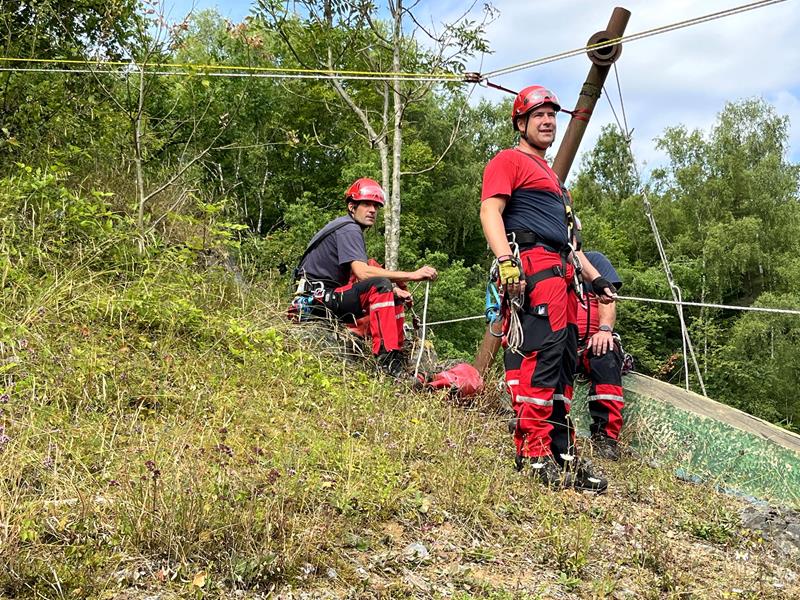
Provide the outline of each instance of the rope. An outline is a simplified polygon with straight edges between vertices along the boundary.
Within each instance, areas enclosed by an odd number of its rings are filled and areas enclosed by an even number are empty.
[[[520,302],[516,297],[509,302],[508,318],[508,328],[506,338],[507,349],[512,352],[517,353],[524,340],[524,333],[519,313],[522,309]]]
[[[533,60],[502,68],[482,74],[483,78],[493,77],[504,75],[553,62],[580,55],[592,50],[610,47],[624,42],[626,43],[639,40],[718,19],[784,2],[787,0],[761,0],[736,7],[670,24],[625,36],[559,53]]]
[[[770,313],[779,314],[800,315],[800,310],[792,309],[761,307],[728,305],[711,303],[684,301],[680,300],[680,304],[684,306],[702,307],[729,310]],[[646,298],[642,297],[624,296],[618,295],[616,299],[631,301],[638,301],[642,302],[674,305],[679,303],[670,300]]]
[[[418,355],[415,367],[414,375],[414,379],[417,378],[422,357],[425,350],[425,344],[427,328],[427,312],[430,287],[430,281],[426,281],[425,294],[423,308],[422,333],[421,338],[419,355]]]
[[[486,314],[480,314],[482,315],[471,316],[446,320],[432,322],[427,324],[429,326],[439,325],[480,319],[486,319]]]
[[[605,84],[602,88],[603,93],[603,97],[607,99],[610,109],[611,107],[612,114],[615,120],[620,131],[623,132],[627,131],[627,127],[623,128],[622,123],[619,118],[615,109],[614,105],[611,101],[610,97],[606,89]]]
[[[646,187],[642,186],[642,197],[646,216],[652,230],[662,264],[678,315],[683,339],[683,354],[686,371],[685,386],[689,389],[687,348],[691,357],[702,393],[706,395],[704,382],[697,358],[685,320],[683,310],[682,294],[680,288],[675,282],[649,199]],[[618,75],[617,82],[623,117],[626,127],[623,131],[624,135],[625,147],[628,152],[637,182],[641,181],[641,176],[632,149],[632,138],[631,131],[627,130],[627,118],[625,117],[623,97]],[[609,103],[612,102],[606,93]],[[617,118],[618,126],[622,126]]]
[[[621,91],[621,86],[616,62],[614,62],[613,65],[615,77],[619,94],[619,98],[621,106],[621,110],[624,124],[624,131],[632,133],[628,126],[624,101]]]
[[[642,302],[680,306],[701,307],[728,310],[793,315],[800,315],[800,309],[793,309],[747,306],[728,305],[722,304],[698,302],[679,300],[672,300],[630,296],[616,295],[617,300]],[[447,320],[435,321],[427,323],[427,327],[480,319],[485,319],[485,314],[451,319]]]
[[[685,388],[688,392],[690,390],[689,379],[689,371],[687,347],[691,343],[689,338],[688,329],[685,322],[683,314],[683,309],[682,304],[678,306],[678,314],[680,322],[682,335],[682,349],[683,365],[685,376]],[[679,301],[682,301],[682,293],[679,287],[675,284],[674,289],[675,293]],[[705,390],[703,387],[703,394],[706,395]],[[697,367],[696,359],[695,361],[695,366]]]
[[[223,71],[235,71],[234,76],[244,76],[248,74],[295,76],[294,74],[310,77],[320,76],[339,79],[362,78],[384,79],[405,78],[421,78],[448,81],[463,81],[465,77],[461,74],[448,72],[434,73],[394,72],[373,71],[290,68],[256,66],[194,63],[165,63],[159,62],[139,64],[131,61],[114,61],[74,59],[6,57],[0,57],[0,62],[22,62],[43,64],[70,65],[108,67],[121,67],[139,71],[147,67],[158,69],[176,69],[182,71],[170,71],[157,74],[183,74],[196,75],[196,71],[215,70],[218,76],[224,76]],[[69,69],[68,72],[100,72],[115,73],[119,70],[98,71],[94,68],[82,71]],[[4,68],[3,70],[19,70],[24,71],[29,69]],[[42,69],[46,71],[63,72],[55,69]]]
[[[340,71],[317,69],[267,67],[194,63],[155,63],[141,65],[128,61],[110,61],[71,59],[43,58],[0,57],[0,63],[22,62],[46,64],[108,67],[112,66],[143,71],[148,75],[171,76],[195,76],[199,71],[208,70],[202,75],[216,77],[244,77],[294,79],[386,80],[397,79],[425,82],[449,81],[474,82],[474,75],[445,72],[438,73],[382,72],[347,70]],[[788,0],[760,0],[751,3],[609,40],[566,51],[487,72],[478,76],[482,82],[491,77],[508,74],[580,55],[590,51],[639,40],[699,24],[784,2]],[[0,72],[85,73],[118,74],[119,70],[105,69],[64,69],[13,67],[1,67]],[[146,66],[161,70],[151,71],[143,70]],[[162,69],[182,69],[175,71],[166,71]]]
[[[382,81],[394,78],[387,75],[349,75],[341,76],[333,74],[323,74],[319,75],[307,74],[279,73],[215,72],[163,71],[152,71],[144,69],[137,69],[137,73],[142,72],[146,75],[157,76],[187,76],[194,77],[198,76],[240,78],[271,79],[278,79],[355,80]],[[85,69],[29,68],[0,67],[0,72],[8,72],[23,73],[27,72],[50,73],[100,74],[125,75],[128,71],[104,69]],[[425,82],[456,81],[450,78],[445,78],[434,76],[408,76],[398,78],[404,81]]]

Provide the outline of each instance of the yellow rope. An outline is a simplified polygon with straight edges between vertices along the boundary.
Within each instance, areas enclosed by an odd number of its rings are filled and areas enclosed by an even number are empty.
[[[0,63],[23,62],[60,65],[75,65],[105,67],[132,67],[142,71],[147,67],[158,69],[170,69],[174,71],[153,73],[158,75],[189,74],[185,72],[214,70],[231,72],[231,76],[240,76],[244,73],[271,74],[276,76],[306,78],[317,76],[324,78],[381,79],[399,78],[404,79],[455,81],[464,81],[468,78],[463,74],[449,72],[429,73],[401,72],[375,72],[371,71],[265,67],[216,64],[172,63],[146,63],[138,64],[133,62],[75,59],[0,57]],[[640,32],[593,44],[494,70],[480,75],[480,80],[484,81],[490,77],[494,77],[576,56],[591,50],[609,47],[624,42],[635,41],[679,29],[779,3],[787,0],[759,0],[747,4]],[[25,72],[38,71],[33,69],[5,67],[1,71],[16,71]],[[223,77],[224,73],[211,73]]]
[[[164,69],[181,69],[186,71],[205,70],[221,70],[262,73],[307,74],[338,76],[369,76],[385,78],[409,78],[432,77],[456,80],[462,80],[464,75],[449,72],[431,73],[397,72],[380,72],[349,70],[340,70],[249,66],[215,64],[173,63],[138,63],[126,61],[44,58],[0,57],[0,63],[22,62],[59,65],[73,65],[105,67],[134,67],[138,70],[147,68]]]

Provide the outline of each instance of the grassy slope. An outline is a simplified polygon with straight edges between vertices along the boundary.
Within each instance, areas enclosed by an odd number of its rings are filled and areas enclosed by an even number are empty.
[[[5,437],[0,452],[0,549],[6,568],[0,571],[0,592],[8,597],[121,597],[224,596],[237,587],[252,597],[271,589],[310,590],[313,595],[345,595],[353,589],[390,596],[528,597],[797,597],[786,557],[774,557],[767,546],[738,529],[738,502],[629,460],[609,467],[613,491],[604,497],[548,492],[511,470],[510,446],[502,419],[492,411],[454,406],[441,396],[410,393],[291,341],[270,291],[252,290],[242,297],[221,271],[196,272],[165,259],[137,279],[122,281],[85,272],[60,280],[44,278],[38,292],[5,307],[5,336],[0,357],[8,395],[0,415]],[[421,541],[430,555],[420,561],[407,547]]]
[[[504,419],[490,409],[492,397],[471,408],[455,406],[444,397],[400,390],[370,372],[353,368],[293,335],[282,315],[281,296],[268,286],[239,290],[226,270],[202,266],[208,241],[226,233],[204,214],[173,219],[185,243],[162,246],[153,235],[139,252],[136,231],[107,194],[75,194],[63,186],[58,172],[21,168],[21,175],[0,182],[0,596],[50,598],[257,597],[276,589],[291,597],[298,589],[315,596],[594,597],[799,597],[796,566],[738,527],[739,502],[630,460],[609,467],[613,487],[603,498],[548,492],[510,468],[512,456]]]

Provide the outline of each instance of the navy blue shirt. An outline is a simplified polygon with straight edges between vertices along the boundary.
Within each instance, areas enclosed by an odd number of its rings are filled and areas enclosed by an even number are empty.
[[[600,275],[614,285],[619,290],[622,286],[622,282],[621,278],[608,258],[603,253],[596,251],[586,251],[584,253],[591,263],[598,271]]]
[[[352,261],[368,261],[365,243],[361,226],[347,214],[331,221],[318,231],[309,243],[310,247],[318,240],[323,239],[303,260],[300,267],[305,277],[312,281],[320,281],[327,287],[335,288],[347,284],[350,278]],[[329,234],[332,229],[337,230]]]

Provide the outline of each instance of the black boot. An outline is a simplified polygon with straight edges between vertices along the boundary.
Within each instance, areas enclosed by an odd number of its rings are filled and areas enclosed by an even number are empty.
[[[599,494],[604,493],[607,489],[608,485],[608,481],[603,475],[588,459],[575,457],[566,463],[566,468],[572,476],[572,484],[576,490],[581,491],[593,492]]]
[[[602,433],[593,433],[590,438],[594,457],[608,460],[617,461],[620,459],[620,449],[617,441]]]
[[[383,352],[376,356],[376,361],[379,369],[392,377],[398,379],[402,377],[405,373],[405,366],[402,354],[397,350],[391,350],[393,351]]]
[[[530,471],[531,475],[536,478],[546,487],[552,489],[561,489],[573,486],[573,480],[572,475],[563,469],[555,460],[552,455],[540,457],[532,457],[528,459]],[[518,459],[524,461],[523,457],[518,457]]]

